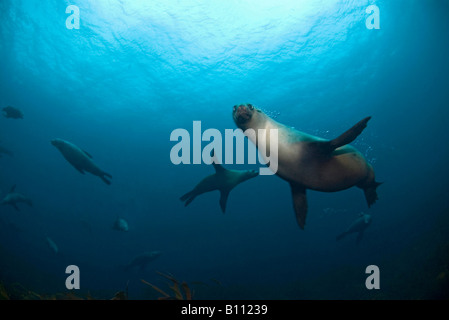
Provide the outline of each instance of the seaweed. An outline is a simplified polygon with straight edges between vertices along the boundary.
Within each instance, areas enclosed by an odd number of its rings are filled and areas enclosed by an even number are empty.
[[[180,282],[170,274],[165,274],[160,272],[156,272],[161,276],[171,281],[171,286],[169,283],[169,288],[172,292],[172,295],[168,293],[156,286],[142,279],[141,278],[141,282],[149,286],[153,289],[161,294],[163,296],[158,298],[158,300],[193,300],[193,293],[192,291],[186,282]]]

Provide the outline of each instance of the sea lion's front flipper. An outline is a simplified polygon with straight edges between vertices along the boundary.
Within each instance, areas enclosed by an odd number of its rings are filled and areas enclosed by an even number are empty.
[[[326,141],[321,141],[311,142],[309,145],[317,149],[321,153],[329,155],[336,149],[345,145],[349,144],[355,140],[363,131],[366,127],[368,122],[372,117],[367,117],[360,121],[348,130],[336,138],[332,140]]]
[[[212,162],[212,164],[217,174],[222,173],[226,171],[228,170],[226,169],[221,165],[214,162]]]
[[[215,155],[215,150],[212,150],[211,155],[211,162],[217,174],[222,173],[228,170],[223,167],[216,156]]]
[[[348,144],[355,140],[362,132],[366,127],[368,122],[371,118],[372,117],[367,117],[360,121],[351,128],[342,134],[338,137],[330,141],[330,144],[334,150],[340,147]]]
[[[92,155],[90,155],[87,151],[83,150],[82,150],[88,157],[92,159],[93,158]]]
[[[296,215],[297,222],[300,228],[304,229],[307,212],[308,208],[306,194],[306,189],[301,185],[294,183],[290,183],[292,194],[294,208]]]
[[[222,210],[223,214],[224,212],[225,214],[227,201],[229,194],[230,190],[221,190],[220,193],[220,206]]]

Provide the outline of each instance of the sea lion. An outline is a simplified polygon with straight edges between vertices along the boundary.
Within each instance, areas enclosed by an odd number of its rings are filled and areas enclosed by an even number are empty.
[[[358,233],[356,240],[356,244],[359,244],[367,227],[371,224],[372,220],[371,215],[367,214],[366,214],[362,212],[356,220],[349,226],[347,230],[336,237],[337,241],[342,239],[343,238],[347,235],[353,233]]]
[[[9,106],[7,106],[2,109],[6,118],[19,119],[23,119],[24,116],[23,115],[22,111],[16,108]]]
[[[99,168],[92,160],[92,156],[88,153],[75,145],[67,141],[60,139],[51,140],[51,144],[57,148],[68,162],[77,170],[84,175],[86,171],[94,175],[99,177],[108,185],[112,184],[106,177],[112,178],[112,176]]]
[[[127,271],[136,267],[140,269],[140,271],[144,271],[144,270],[148,264],[157,258],[162,254],[160,251],[153,251],[149,252],[145,252],[142,254],[135,257],[125,266],[124,270]]]
[[[112,228],[115,230],[120,231],[128,232],[129,230],[129,226],[127,221],[121,218],[117,218],[114,223]]]
[[[266,129],[265,134],[259,135],[246,135],[259,149],[259,143],[266,147],[269,151],[270,147],[270,129],[277,129],[278,137],[277,175],[290,183],[297,222],[300,228],[304,229],[307,212],[307,205],[306,190],[308,189],[325,192],[334,192],[344,190],[354,186],[363,189],[367,203],[369,207],[378,199],[376,188],[381,184],[376,182],[373,168],[366,160],[360,152],[348,144],[355,140],[357,136],[361,134],[371,117],[365,118],[334,140],[327,140],[304,133],[275,121],[259,109],[250,104],[241,104],[233,106],[233,119],[237,126],[244,131],[250,129],[257,131],[261,129]]]
[[[10,190],[9,192],[2,201],[1,204],[4,205],[9,205],[13,206],[16,210],[16,211],[20,211],[18,206],[16,205],[19,203],[24,203],[30,206],[33,206],[32,202],[29,198],[22,194],[15,192],[16,185],[14,185]]]
[[[232,189],[241,183],[255,177],[260,173],[254,170],[230,170],[226,169],[220,164],[216,163],[216,159],[213,159],[212,163],[214,167],[215,173],[206,177],[202,180],[189,192],[183,195],[180,199],[181,201],[185,201],[185,206],[189,205],[198,195],[216,190],[220,190],[220,201],[219,201],[222,212],[225,213],[228,196]]]

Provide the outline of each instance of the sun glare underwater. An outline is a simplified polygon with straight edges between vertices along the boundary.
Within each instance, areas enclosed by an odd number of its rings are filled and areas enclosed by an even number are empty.
[[[258,299],[262,300],[333,299],[449,299],[449,185],[447,124],[449,100],[449,2],[445,0],[346,0],[213,1],[1,0],[0,11],[0,299],[96,298],[101,299]],[[272,126],[279,128],[278,175],[257,174],[270,163],[249,162],[246,153],[244,163],[232,162],[242,140],[244,152],[256,149],[254,143],[235,130]],[[212,166],[197,155],[219,157],[229,132],[236,133],[226,162]]]

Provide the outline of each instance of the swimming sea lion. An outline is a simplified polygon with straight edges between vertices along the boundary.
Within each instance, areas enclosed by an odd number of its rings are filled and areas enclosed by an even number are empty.
[[[336,237],[337,241],[342,239],[343,238],[347,235],[353,233],[358,233],[356,240],[356,244],[359,244],[367,227],[371,224],[372,220],[371,215],[367,214],[366,214],[362,212],[356,220],[349,226],[347,230]]]
[[[114,223],[112,229],[119,231],[129,232],[129,226],[127,221],[122,218],[117,218]]]
[[[225,169],[222,165],[212,162],[215,169],[215,173],[206,177],[197,184],[194,189],[184,195],[180,199],[181,201],[185,201],[185,206],[189,205],[198,195],[216,190],[220,190],[220,206],[223,213],[225,213],[228,196],[231,190],[241,183],[247,180],[258,176],[258,172],[254,170],[231,170]]]
[[[2,109],[6,118],[19,119],[23,119],[23,113],[19,109],[9,106],[7,106]]]
[[[162,254],[160,251],[152,251],[150,252],[144,252],[144,253],[133,258],[125,267],[125,271],[127,271],[131,269],[136,267],[140,269],[140,271],[144,271],[144,270],[148,264],[157,258]]]
[[[11,157],[13,157],[13,153],[9,150],[1,146],[0,147],[0,159],[2,156],[2,154],[5,154]]]
[[[354,186],[363,189],[369,207],[378,199],[376,188],[381,184],[376,182],[373,168],[366,160],[361,153],[353,147],[348,145],[363,131],[371,117],[367,117],[359,122],[350,129],[335,139],[327,140],[304,133],[275,121],[251,104],[241,104],[233,106],[233,119],[237,126],[244,131],[248,129],[266,129],[265,134],[251,135],[246,135],[258,148],[260,143],[270,150],[270,129],[278,129],[278,152],[277,175],[290,183],[297,222],[301,229],[304,229],[307,211],[306,189],[326,192],[334,192],[344,190]]]
[[[16,185],[14,185],[9,192],[2,201],[1,204],[6,205],[10,205],[14,207],[17,211],[20,211],[17,205],[19,203],[24,203],[30,206],[32,206],[32,202],[29,198],[22,194],[15,192]]]
[[[89,172],[94,175],[99,177],[108,185],[112,184],[106,177],[112,178],[112,176],[99,168],[92,160],[92,156],[88,153],[75,145],[67,141],[60,139],[55,139],[51,140],[51,144],[55,146],[62,154],[67,161],[81,173],[85,175],[85,171]]]

